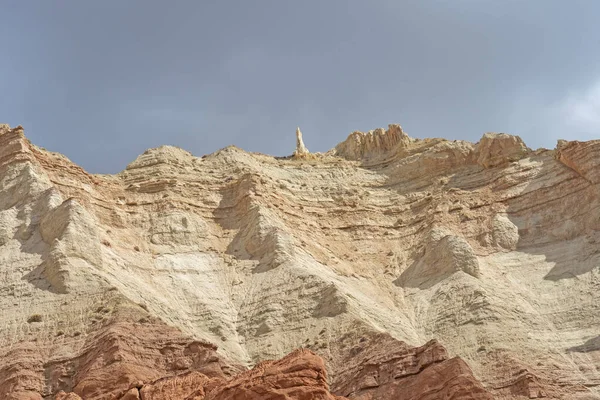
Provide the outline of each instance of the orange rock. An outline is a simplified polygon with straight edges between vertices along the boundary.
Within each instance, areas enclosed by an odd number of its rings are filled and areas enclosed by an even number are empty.
[[[215,386],[225,383],[225,380],[220,378],[210,378],[203,374],[198,372],[193,372],[177,376],[164,378],[144,386],[140,391],[141,397],[145,400],[176,400],[180,399],[201,400],[205,398],[206,392],[212,390]]]
[[[333,391],[351,399],[364,400],[386,399],[405,400],[431,400],[438,399],[473,400],[492,400],[492,396],[473,375],[466,363],[458,357],[449,359],[446,349],[434,340],[420,347],[412,347],[385,334],[381,334],[368,338],[364,338],[353,346],[349,346],[344,356],[338,361],[341,367],[332,384]]]
[[[254,399],[268,400],[272,399],[325,400],[341,399],[329,392],[326,369],[323,360],[318,356],[309,350],[301,349],[295,351],[278,361],[269,361],[258,364],[255,368],[239,375],[226,384],[218,387],[208,393],[205,400],[231,400]]]
[[[56,394],[55,399],[56,400],[82,400],[81,397],[74,393],[66,393],[62,390]]]

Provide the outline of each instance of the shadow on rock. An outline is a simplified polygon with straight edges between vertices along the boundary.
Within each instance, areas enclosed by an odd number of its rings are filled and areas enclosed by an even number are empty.
[[[587,353],[595,351],[600,351],[600,335],[596,337],[588,340],[584,343],[581,345],[573,347],[567,349],[568,352]]]
[[[518,194],[508,201],[507,215],[511,222],[518,227],[519,237],[516,250],[530,254],[544,255],[547,262],[555,264],[543,278],[547,280],[556,281],[575,278],[590,272],[600,265],[600,212],[600,188],[571,168],[556,160],[552,153],[548,151],[532,157],[532,161],[541,164],[534,179]]]

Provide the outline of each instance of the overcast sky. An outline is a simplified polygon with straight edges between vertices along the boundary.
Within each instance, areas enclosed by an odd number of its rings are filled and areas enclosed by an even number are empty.
[[[558,138],[585,140],[600,136],[600,1],[555,0],[359,0],[237,0],[137,0],[84,1],[78,0],[0,0],[0,51],[0,122],[24,126],[28,137],[39,146],[62,153],[93,173],[118,172],[147,148],[168,144],[182,147],[199,156],[234,143],[243,149],[284,156],[294,151],[296,125],[302,129],[307,147],[312,151],[326,151],[355,130],[366,131],[398,122],[410,136],[478,140],[487,130],[520,135],[530,147],[554,147]]]

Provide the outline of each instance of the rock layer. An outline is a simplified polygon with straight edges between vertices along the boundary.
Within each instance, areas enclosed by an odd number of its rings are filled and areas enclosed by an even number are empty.
[[[495,398],[597,398],[600,394],[600,351],[597,341],[600,330],[600,207],[598,142],[560,142],[556,150],[529,150],[517,136],[486,134],[478,144],[440,139],[412,140],[397,126],[367,134],[357,134],[327,153],[304,158],[276,158],[229,147],[201,158],[169,145],[147,151],[117,175],[91,175],[62,156],[36,147],[25,138],[23,129],[0,126],[0,309],[0,398],[51,398],[61,391],[91,398],[134,396],[137,385],[183,375],[175,386],[185,388],[194,373],[230,383],[240,372],[268,359],[279,359],[299,348],[309,348],[324,359],[334,394],[350,396],[406,395],[394,383],[378,378],[376,387],[356,383],[371,378],[347,371],[347,365],[371,365],[367,359],[350,358],[339,343],[347,343],[350,349],[383,332],[413,349],[436,339],[448,353],[410,379],[374,347],[368,348],[381,375],[391,371],[407,384],[452,397],[454,383],[491,392]],[[407,361],[420,359],[401,345],[390,352]],[[214,370],[206,371],[204,357],[214,358]],[[430,381],[427,370],[445,379]]]
[[[327,383],[327,373],[323,359],[310,350],[304,349],[297,350],[279,360],[261,362],[252,369],[229,379],[212,369],[212,377],[197,370],[148,382],[137,381],[129,385],[130,389],[121,391],[115,396],[111,389],[115,382],[113,377],[106,375],[102,382],[106,396],[122,400],[179,400],[296,399],[333,400],[366,399],[436,399],[442,398],[485,400],[492,399],[491,395],[476,381],[467,365],[458,358],[449,359],[446,350],[434,340],[421,348],[413,348],[386,335],[379,335],[372,338],[371,343],[359,342],[348,352],[344,352],[344,365],[334,383],[336,392],[347,393],[348,398],[332,394]],[[89,394],[80,396],[76,393],[60,391],[54,400],[77,400],[83,398],[92,398]],[[201,364],[200,370],[207,370]]]
[[[357,131],[349,135],[347,139],[336,146],[332,153],[340,157],[350,160],[358,160],[385,155],[387,153],[407,146],[411,143],[411,139],[402,129],[399,124],[391,124],[386,131],[381,128],[365,133]]]
[[[369,400],[380,399],[417,400],[436,399],[475,399],[488,400],[494,397],[474,378],[470,369],[464,361],[457,357],[449,358],[447,351],[435,339],[416,349],[394,339],[386,334],[378,334],[370,337],[364,337],[357,343],[345,343],[344,337],[339,344],[338,355],[339,370],[332,384],[332,390],[351,399]]]

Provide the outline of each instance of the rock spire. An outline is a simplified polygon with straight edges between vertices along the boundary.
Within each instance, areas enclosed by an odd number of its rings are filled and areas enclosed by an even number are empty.
[[[296,132],[296,149],[294,153],[294,156],[298,157],[299,156],[304,156],[310,153],[309,151],[304,144],[302,136],[302,133],[299,127],[297,127]]]

